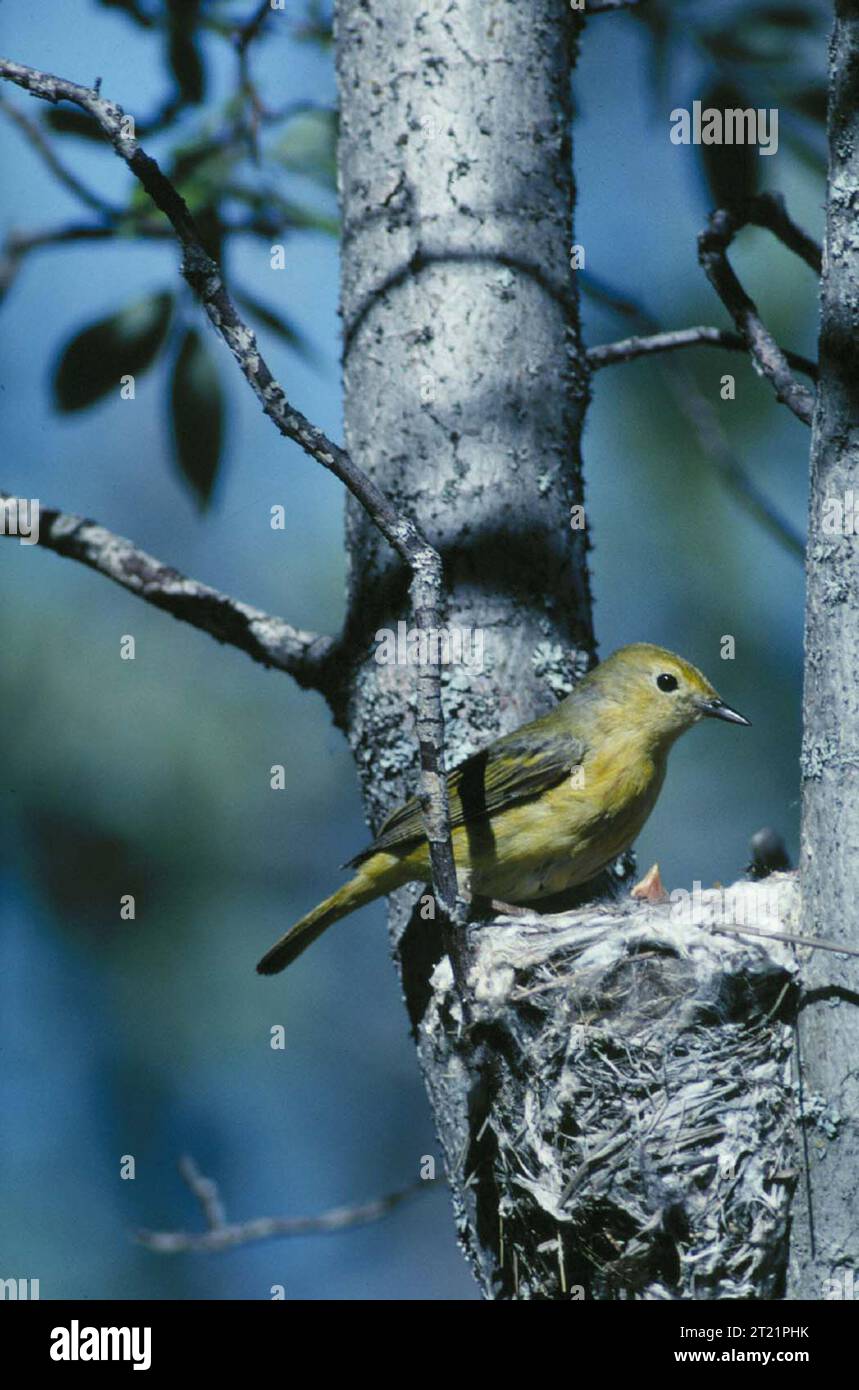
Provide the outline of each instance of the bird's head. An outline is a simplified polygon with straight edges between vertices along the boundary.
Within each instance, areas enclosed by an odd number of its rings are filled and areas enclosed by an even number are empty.
[[[586,679],[600,703],[604,701],[614,710],[617,722],[639,731],[649,744],[667,747],[682,733],[703,718],[715,718],[742,725],[749,725],[749,721],[725,703],[699,670],[684,659],[659,646],[643,643],[622,647],[594,669]]]

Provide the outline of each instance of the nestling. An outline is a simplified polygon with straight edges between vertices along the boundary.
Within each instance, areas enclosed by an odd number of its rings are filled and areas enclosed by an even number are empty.
[[[496,740],[447,775],[456,871],[474,896],[517,904],[551,896],[589,881],[633,843],[654,807],[664,780],[668,753],[678,737],[705,716],[748,726],[749,721],[725,704],[699,670],[675,654],[652,644],[624,646],[591,671],[553,711]],[[330,925],[361,906],[411,881],[431,881],[429,852],[416,797],[390,814],[373,844],[351,861],[355,876],[289,930],[258,963],[258,972],[271,975],[285,968]]]

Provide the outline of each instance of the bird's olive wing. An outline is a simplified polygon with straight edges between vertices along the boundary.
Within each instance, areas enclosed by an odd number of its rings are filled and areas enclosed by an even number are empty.
[[[514,803],[534,797],[562,780],[585,757],[582,741],[556,726],[546,729],[541,719],[497,740],[487,748],[469,758],[448,775],[451,828],[483,819]],[[424,834],[421,811],[417,798],[413,797],[387,817],[374,843],[349,863],[350,867],[358,865],[379,850],[398,849],[421,840]]]

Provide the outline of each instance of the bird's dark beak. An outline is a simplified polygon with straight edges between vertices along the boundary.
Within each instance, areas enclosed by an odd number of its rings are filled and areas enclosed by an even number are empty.
[[[745,726],[750,726],[751,722],[717,697],[702,702],[701,709],[704,716],[715,718]]]

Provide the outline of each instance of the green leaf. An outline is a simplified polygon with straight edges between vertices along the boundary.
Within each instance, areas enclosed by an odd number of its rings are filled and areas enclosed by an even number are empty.
[[[294,31],[294,37],[296,41],[309,43],[315,45],[324,50],[328,50],[333,45],[333,30],[331,16],[326,11],[320,0],[309,0],[306,18]]]
[[[754,144],[724,144],[701,145],[697,148],[714,207],[729,207],[750,198],[758,191],[760,172],[760,157]],[[702,112],[712,107],[723,111],[733,109],[746,109],[754,105],[739,88],[728,82],[717,82],[701,96]]]
[[[139,0],[98,0],[103,7],[119,9],[123,11],[138,24],[144,27],[151,27],[154,22],[153,18],[141,4]]]
[[[763,61],[763,56],[759,49],[752,46],[747,27],[745,32],[730,29],[702,32],[699,37],[703,45],[715,58],[730,63],[749,63]]]
[[[672,24],[671,6],[663,0],[651,0],[646,4],[637,6],[630,13],[647,31],[650,51],[647,72],[652,99],[655,106],[661,108],[667,100],[668,77],[677,37],[677,26]]]
[[[248,294],[234,289],[234,297],[247,313],[273,332],[300,356],[307,360],[315,359],[316,355],[305,336],[286,319],[279,315],[262,302]]]
[[[700,32],[700,39],[705,48],[723,62],[761,65],[786,64],[796,60],[800,26],[773,22],[762,11],[750,11],[738,22]]]
[[[174,368],[171,390],[170,410],[176,463],[182,475],[189,484],[201,508],[205,508],[210,500],[217,476],[222,447],[224,404],[217,369],[209,350],[196,329],[189,329],[184,335]]]
[[[821,124],[825,124],[827,118],[828,100],[828,91],[825,83],[816,84],[795,92],[789,97],[789,102],[797,112]]]
[[[794,30],[813,31],[819,27],[820,15],[803,4],[774,4],[767,5],[756,11],[756,17],[774,25]]]
[[[308,206],[296,204],[283,200],[280,205],[285,221],[285,226],[298,230],[318,231],[330,236],[337,237],[340,232],[340,222],[338,216],[326,213]]]
[[[183,100],[192,104],[199,104],[205,96],[205,70],[199,49],[196,30],[199,19],[199,0],[169,0],[168,61]]]
[[[84,112],[59,108],[49,110],[46,114],[46,122],[56,133],[71,134],[104,144],[104,135],[95,119]]]
[[[196,214],[203,207],[217,203],[223,196],[233,169],[240,157],[241,151],[237,145],[215,139],[208,132],[175,149],[167,171],[171,180],[181,193],[192,212]]]
[[[290,120],[284,133],[273,148],[273,155],[285,169],[311,178],[333,190],[336,185],[336,166],[337,114],[334,110],[321,108],[299,113]]]
[[[70,412],[88,407],[118,387],[123,375],[141,375],[153,362],[164,341],[169,326],[173,303],[172,293],[163,293],[150,296],[124,308],[116,314],[92,324],[74,336],[61,351],[54,369],[53,380],[54,400],[59,411]]]
[[[260,234],[266,240],[286,230],[310,230],[323,232],[327,235],[338,236],[340,229],[339,218],[335,215],[285,199],[268,190],[249,189],[232,183],[224,189],[225,197],[232,199],[250,208],[262,222]]]

